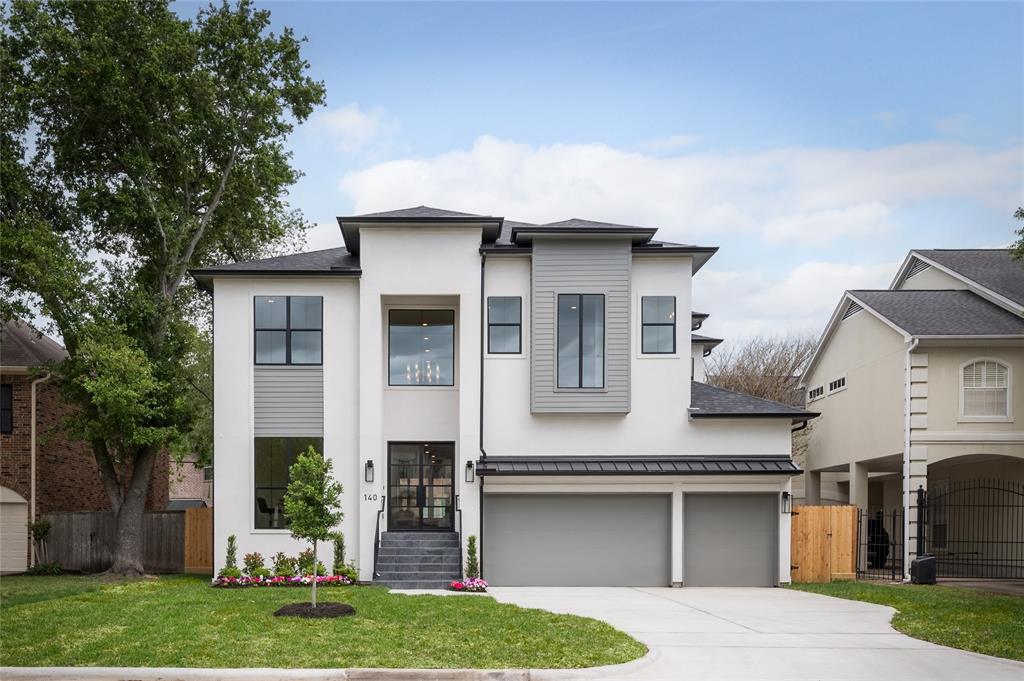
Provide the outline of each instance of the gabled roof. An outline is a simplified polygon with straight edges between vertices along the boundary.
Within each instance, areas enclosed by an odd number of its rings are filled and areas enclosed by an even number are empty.
[[[968,290],[854,290],[849,292],[850,296],[866,308],[878,314],[909,335],[919,337],[950,336],[976,337],[981,336],[1024,336],[1024,319],[988,301]]]
[[[336,217],[346,247],[351,254],[358,256],[360,248],[360,233],[361,225],[404,223],[411,225],[422,224],[441,224],[474,226],[479,225],[483,226],[482,239],[484,243],[494,243],[499,236],[504,221],[504,217],[487,216],[425,206],[351,216]]]
[[[630,236],[635,245],[640,245],[649,242],[657,231],[657,228],[643,227],[638,226],[604,222],[575,218],[536,225],[525,224],[514,227],[511,231],[510,237],[512,242],[518,245],[528,245],[534,236],[549,234],[565,235],[578,234],[609,234]]]
[[[213,266],[189,271],[201,287],[210,290],[212,277],[217,276],[275,275],[280,276],[359,276],[361,272],[358,258],[352,255],[343,247],[335,248],[228,264]]]
[[[995,294],[996,303],[1008,301],[1019,311],[1024,310],[1024,262],[1014,260],[1009,249],[915,249],[910,252],[890,288],[895,288],[907,279],[915,259],[942,270],[975,288],[984,296],[988,293]]]
[[[23,368],[47,365],[63,361],[68,355],[64,347],[52,339],[42,334],[22,320],[6,320],[0,329],[0,367]]]
[[[493,218],[493,216],[487,216],[420,205],[415,207],[350,216],[344,219],[351,220],[384,219],[397,219],[401,220],[414,219],[475,218]]]
[[[800,408],[691,380],[691,401],[690,414],[691,418],[788,418],[794,422],[805,421],[820,414]]]

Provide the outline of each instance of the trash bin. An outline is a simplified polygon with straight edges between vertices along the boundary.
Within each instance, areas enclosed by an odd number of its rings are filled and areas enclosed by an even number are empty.
[[[911,582],[915,584],[936,584],[936,557],[932,554],[922,554],[912,561],[911,568]]]

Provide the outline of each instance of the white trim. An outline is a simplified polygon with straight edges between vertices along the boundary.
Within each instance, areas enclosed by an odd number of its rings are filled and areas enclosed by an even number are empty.
[[[807,392],[807,400],[808,404],[822,399],[825,397],[825,384],[820,384],[810,388]],[[817,395],[812,397],[811,393],[820,389],[822,392]]]
[[[846,390],[847,386],[847,374],[844,373],[828,381],[827,391],[827,395],[831,395]],[[840,387],[833,389],[832,384],[840,380],[843,382]]]
[[[927,431],[913,434],[913,442],[935,444],[941,443],[982,445],[989,444],[1024,444],[1024,431]]]
[[[973,358],[959,365],[958,370],[958,399],[959,403],[958,422],[973,423],[984,422],[999,423],[1013,422],[1013,408],[1012,399],[1013,377],[1011,364],[996,357],[987,356]],[[1005,368],[1007,373],[1006,388],[1006,415],[978,416],[964,415],[964,368],[979,362],[993,362]]]

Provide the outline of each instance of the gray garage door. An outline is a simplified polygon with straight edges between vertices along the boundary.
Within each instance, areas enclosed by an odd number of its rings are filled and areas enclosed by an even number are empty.
[[[668,586],[670,582],[670,526],[671,500],[669,495],[635,494],[535,494],[529,495],[485,494],[483,545],[484,577],[490,584],[524,586]]]
[[[684,586],[776,586],[777,543],[779,506],[778,496],[773,494],[684,494]]]

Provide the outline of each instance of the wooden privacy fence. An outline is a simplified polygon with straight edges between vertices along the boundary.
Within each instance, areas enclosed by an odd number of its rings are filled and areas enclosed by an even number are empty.
[[[160,511],[143,513],[142,529],[143,551],[143,569],[149,573],[179,573],[186,570],[200,572],[212,572],[212,508],[199,508],[186,511]],[[112,565],[116,531],[116,520],[111,512],[69,512],[44,515],[52,524],[47,541],[48,558],[65,569],[84,572],[102,572]],[[186,555],[192,561],[187,564]]]
[[[858,510],[856,506],[798,506],[793,508],[791,528],[791,569],[793,581],[807,583],[827,583],[833,580],[855,579],[856,571]]]
[[[184,568],[187,573],[213,574],[213,508],[208,506],[203,508],[190,508],[185,510],[184,535]]]

